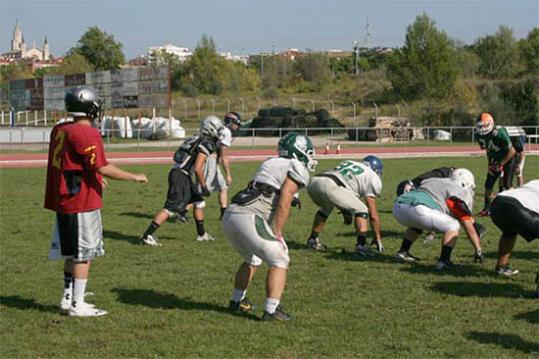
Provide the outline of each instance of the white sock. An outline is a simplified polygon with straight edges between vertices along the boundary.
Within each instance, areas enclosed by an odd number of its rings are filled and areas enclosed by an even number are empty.
[[[84,298],[85,290],[87,282],[87,279],[79,279],[75,278],[74,280],[73,291],[73,302],[80,303],[84,302]]]
[[[266,298],[265,307],[265,311],[266,311],[271,314],[275,312],[280,302],[280,299],[271,298],[267,297],[269,298]]]
[[[236,303],[241,301],[241,300],[245,298],[246,292],[246,290],[242,290],[234,288],[232,296],[232,301],[236,302]]]

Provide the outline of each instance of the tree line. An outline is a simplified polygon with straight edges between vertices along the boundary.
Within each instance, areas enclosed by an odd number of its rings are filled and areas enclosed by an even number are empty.
[[[539,28],[532,29],[525,38],[517,40],[509,27],[503,25],[494,33],[479,38],[469,45],[448,37],[427,14],[422,13],[406,30],[404,45],[392,51],[379,51],[375,49],[361,49],[358,60],[352,55],[334,58],[323,52],[306,52],[293,60],[278,54],[260,54],[252,57],[249,64],[227,60],[218,54],[217,47],[212,37],[204,35],[198,43],[191,58],[182,63],[174,56],[165,52],[155,53],[151,58],[154,63],[170,65],[172,88],[186,96],[233,94],[242,94],[272,98],[282,94],[303,93],[323,94],[343,103],[348,101],[375,102],[379,104],[416,104],[415,117],[431,125],[452,125],[469,124],[473,112],[488,110],[503,122],[536,125],[539,121],[539,107],[537,96],[539,85]],[[91,27],[84,33],[75,46],[68,51],[61,66],[37,70],[34,76],[49,74],[69,74],[120,68],[125,62],[122,44],[97,27]],[[0,81],[33,77],[22,65],[12,64],[0,68]],[[360,73],[356,76],[356,66]]]

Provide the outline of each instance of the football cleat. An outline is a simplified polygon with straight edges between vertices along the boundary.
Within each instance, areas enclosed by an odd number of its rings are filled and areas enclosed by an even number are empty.
[[[503,266],[496,266],[495,271],[495,273],[499,276],[508,277],[512,277],[518,274],[520,270],[511,268],[509,265],[505,265]]]
[[[72,301],[71,295],[67,293],[63,295],[59,305],[60,310],[64,311],[68,311],[71,307]]]
[[[323,244],[322,244],[318,238],[309,238],[307,242],[307,247],[310,249],[317,251],[324,251],[328,248]]]
[[[440,259],[439,259],[435,265],[435,269],[440,271],[445,270],[452,270],[456,268],[456,265],[450,260],[445,261]]]
[[[161,245],[162,244],[158,241],[157,237],[151,236],[153,235],[149,235],[146,237],[140,237],[139,240],[140,244],[145,245],[156,247],[160,247]]]
[[[372,257],[374,254],[367,245],[363,245],[357,244],[355,250],[355,254],[363,258]]]
[[[240,312],[247,313],[252,311],[255,307],[248,299],[244,298],[239,302],[235,302],[231,300],[229,304],[229,308],[228,308],[230,312]]]
[[[394,258],[396,261],[408,263],[412,263],[420,260],[421,259],[412,255],[408,252],[399,252],[395,254]]]
[[[68,312],[68,316],[81,317],[94,317],[106,315],[109,312],[99,309],[95,308],[94,305],[89,304],[84,302],[79,303],[73,302]]]
[[[214,237],[213,237],[206,232],[203,236],[198,235],[196,241],[200,242],[207,241],[214,241]]]
[[[274,313],[270,313],[266,311],[265,310],[261,319],[263,321],[288,321],[292,319],[292,318],[288,313],[284,312],[281,306],[279,305]]]

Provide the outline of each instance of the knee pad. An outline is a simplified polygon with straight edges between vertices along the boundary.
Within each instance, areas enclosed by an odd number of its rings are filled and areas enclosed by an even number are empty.
[[[318,215],[323,218],[324,218],[324,220],[328,218],[330,216],[328,215],[323,212],[321,211],[323,210],[318,210],[317,212],[317,216]]]
[[[364,213],[355,213],[354,216],[356,218],[360,217],[358,218],[368,219],[368,213],[362,212]]]
[[[194,205],[196,209],[204,209],[206,205],[206,202],[205,201],[202,201],[198,202],[194,202]]]

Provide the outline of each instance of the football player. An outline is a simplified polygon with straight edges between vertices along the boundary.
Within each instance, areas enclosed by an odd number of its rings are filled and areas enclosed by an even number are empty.
[[[503,171],[500,176],[499,181],[499,192],[502,192],[504,189],[511,188],[513,183],[513,175],[516,175],[517,179],[517,186],[520,186],[524,184],[524,176],[525,153],[524,151],[526,139],[525,134],[520,136],[510,136],[511,143],[515,151],[514,159],[515,160],[511,161],[512,165],[512,171],[506,175]]]
[[[488,162],[488,170],[485,183],[484,198],[484,207],[479,216],[488,216],[493,187],[503,171],[505,174],[502,189],[508,189],[511,187],[509,182],[512,178],[512,174],[514,166],[513,160],[516,152],[511,142],[510,138],[506,129],[502,127],[495,128],[493,116],[489,113],[485,112],[478,116],[476,123],[477,140],[481,148],[486,150]]]
[[[475,221],[471,212],[475,185],[473,174],[467,169],[460,168],[453,171],[450,178],[433,178],[424,180],[417,189],[403,194],[394,202],[393,213],[398,222],[407,227],[400,249],[395,256],[396,260],[404,262],[413,262],[418,259],[409,253],[412,244],[423,230],[443,233],[441,255],[436,264],[437,270],[451,269],[455,266],[451,261],[451,253],[456,242],[461,224],[475,250],[475,260],[482,263],[484,259],[479,237],[473,225]]]
[[[378,251],[383,251],[380,220],[377,210],[376,198],[382,191],[382,182],[380,178],[383,168],[381,160],[375,156],[370,155],[364,158],[362,162],[347,160],[342,162],[333,169],[314,176],[308,186],[307,191],[310,197],[319,208],[315,215],[310,236],[307,241],[307,247],[316,250],[324,250],[325,246],[319,240],[318,236],[324,227],[327,220],[334,208],[339,209],[343,216],[345,226],[354,223],[357,234],[357,238],[355,250],[358,255],[366,257],[372,254],[366,242],[366,238],[368,227],[367,218],[374,232],[374,238],[371,244],[375,244]],[[362,197],[366,204],[361,201]]]
[[[498,194],[493,200],[491,206],[491,218],[493,222],[502,232],[499,242],[499,246],[498,259],[495,271],[498,275],[510,277],[516,275],[519,271],[510,267],[509,260],[514,247],[517,235],[521,235],[526,241],[530,242],[539,237],[539,180],[533,180],[520,187],[508,190]]]
[[[286,321],[292,318],[285,312],[279,303],[284,289],[290,260],[286,243],[283,237],[283,231],[290,212],[290,208],[295,194],[309,183],[309,171],[314,171],[317,161],[313,160],[314,152],[312,142],[308,137],[295,133],[287,133],[278,143],[278,157],[268,159],[261,164],[252,180],[245,189],[237,193],[231,200],[231,204],[225,212],[222,221],[224,231],[232,246],[244,259],[237,272],[229,308],[232,312],[240,311],[247,312],[253,308],[251,303],[245,298],[247,289],[259,265],[264,261],[269,265],[266,287],[267,295],[262,321],[273,320]]]
[[[451,174],[455,169],[455,167],[440,167],[427,172],[423,173],[416,177],[410,180],[404,180],[399,183],[396,190],[398,196],[411,191],[419,187],[424,180],[431,178],[450,178]],[[474,226],[476,230],[479,237],[482,238],[486,232],[486,227],[477,222],[474,222]],[[434,240],[434,236],[432,232],[428,232],[426,236],[425,242],[430,242]]]
[[[169,173],[168,178],[168,186],[167,197],[163,208],[155,216],[149,226],[139,240],[141,244],[152,246],[159,246],[161,245],[154,233],[159,227],[171,217],[175,217],[180,222],[186,223],[188,221],[186,215],[189,205],[196,202],[203,202],[203,198],[209,196],[210,192],[207,187],[204,176],[204,165],[208,157],[217,151],[217,145],[223,126],[221,120],[214,116],[209,116],[201,122],[199,133],[186,139],[183,143],[176,151],[173,158],[175,163]],[[197,229],[199,237],[205,235],[202,221],[202,227],[197,222]],[[197,181],[200,186],[199,192],[192,181],[192,172],[194,172]]]
[[[228,112],[223,119],[224,127],[221,133],[216,154],[209,156],[204,167],[204,176],[209,192],[219,191],[220,213],[220,219],[221,219],[227,207],[228,201],[228,196],[227,191],[228,187],[232,182],[232,178],[227,153],[233,141],[232,134],[240,129],[241,123],[241,116],[236,112]],[[203,201],[194,203],[194,215],[197,228],[197,241],[203,241],[215,239],[204,230],[204,210],[206,203]],[[222,165],[225,175],[222,173],[218,163]],[[199,184],[199,190],[201,189]]]
[[[98,309],[84,301],[86,286],[92,261],[97,257],[104,255],[102,226],[101,219],[103,176],[113,179],[124,180],[146,183],[148,178],[143,174],[133,174],[108,163],[99,130],[92,126],[97,126],[102,111],[101,102],[95,90],[84,86],[78,86],[67,91],[65,98],[65,107],[68,115],[73,117],[73,121],[67,121],[57,125],[51,130],[48,160],[45,201],[44,207],[57,213],[49,257],[52,260],[64,258],[64,291],[59,307],[71,316],[82,317],[90,317],[106,315],[106,311]]]

